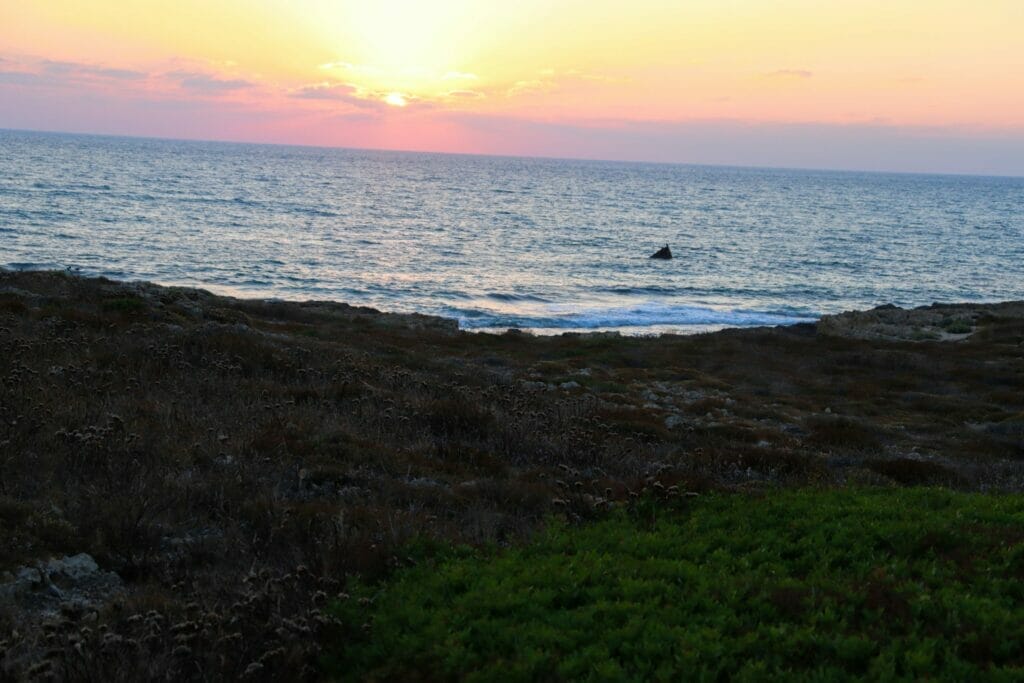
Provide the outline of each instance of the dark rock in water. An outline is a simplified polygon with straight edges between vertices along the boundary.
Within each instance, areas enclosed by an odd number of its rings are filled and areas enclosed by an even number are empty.
[[[674,258],[668,245],[666,245],[650,256],[650,258],[657,259],[662,259],[666,260]]]

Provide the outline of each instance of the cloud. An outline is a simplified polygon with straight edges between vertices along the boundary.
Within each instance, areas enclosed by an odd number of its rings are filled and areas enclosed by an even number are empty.
[[[74,85],[84,83],[102,83],[146,80],[149,76],[145,72],[127,69],[113,68],[102,65],[88,63],[25,58],[16,59],[0,58],[0,65],[6,67],[0,73],[0,82],[8,84],[57,87]]]
[[[325,83],[308,84],[292,91],[290,95],[295,98],[321,100],[337,100],[346,101],[360,99],[356,95],[357,87],[349,84],[340,83],[338,84]]]
[[[472,90],[455,90],[447,92],[445,97],[460,99],[482,99],[486,97],[485,93]]]
[[[477,80],[480,78],[475,74],[466,72],[452,71],[448,71],[442,76],[442,80]]]
[[[195,95],[218,95],[254,87],[256,83],[240,78],[224,76],[188,60],[172,60],[161,69],[153,72],[86,62],[55,60],[20,56],[13,59],[4,56],[0,71],[0,83],[40,87],[103,90],[114,89],[123,93],[167,94],[180,97],[182,90]]]
[[[561,71],[551,68],[545,68],[538,71],[538,78],[516,80],[506,91],[506,96],[511,97],[529,94],[550,92],[564,86],[570,86],[584,81],[591,82],[615,84],[628,83],[631,79],[624,76],[617,76],[571,69]]]
[[[386,92],[369,91],[348,83],[333,83],[323,82],[303,86],[294,90],[289,93],[290,97],[298,99],[343,102],[361,109],[380,110],[386,106],[383,100],[388,96]]]
[[[408,93],[392,90],[369,89],[350,83],[337,83],[324,82],[306,85],[288,92],[291,98],[346,103],[366,112],[380,112],[390,109],[399,108],[421,110],[431,109],[433,105],[425,99]]]
[[[582,80],[594,82],[609,83],[626,83],[631,81],[630,78],[622,76],[613,76],[605,74],[590,72],[585,72],[575,69],[571,69],[556,75],[562,80]]]
[[[174,71],[166,74],[166,76],[177,82],[180,87],[193,92],[212,94],[220,94],[253,87],[255,83],[242,79],[229,79],[223,78],[203,72],[187,71]]]
[[[0,71],[0,84],[19,85],[35,86],[53,84],[55,80],[47,76],[29,72],[21,71]]]
[[[766,77],[773,78],[796,79],[810,79],[814,75],[812,71],[804,69],[781,69],[765,74]]]
[[[119,80],[140,80],[146,78],[147,74],[141,71],[107,67],[73,62],[46,60],[42,60],[41,67],[46,73],[58,76],[69,76],[92,77]]]
[[[27,77],[18,67],[7,62],[0,67],[0,127],[134,135],[478,153],[699,163],[732,165],[1024,175],[1024,129],[1012,128],[973,131],[962,127],[934,128],[875,124],[760,123],[740,120],[655,121],[551,119],[539,120],[515,116],[499,116],[429,107],[429,102],[415,102],[403,109],[370,103],[365,106],[317,106],[316,100],[357,96],[351,85],[326,83],[333,92],[317,92],[316,84],[283,94],[302,99],[263,97],[241,101],[182,96],[181,89],[141,98],[129,87],[98,87],[92,90],[33,88],[1,83]],[[170,84],[154,76],[146,84]],[[27,76],[50,78],[55,76],[36,73]]]
[[[542,92],[549,90],[551,86],[551,82],[538,79],[517,80],[507,91],[507,96],[512,96]]]
[[[357,64],[341,61],[330,62],[319,65],[319,69],[327,71],[345,71],[353,74],[368,75],[373,75],[382,73],[380,68],[371,65]]]

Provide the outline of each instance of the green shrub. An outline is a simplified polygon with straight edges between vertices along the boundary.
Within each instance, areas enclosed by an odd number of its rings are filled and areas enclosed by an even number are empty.
[[[968,321],[961,319],[953,319],[944,319],[941,324],[942,328],[947,332],[953,334],[964,334],[972,332],[973,328],[972,324]]]
[[[1024,498],[957,494],[928,488],[898,491],[792,492],[763,497],[710,495],[660,513],[654,525],[622,510],[603,522],[579,529],[556,522],[529,546],[498,552],[457,550],[399,573],[385,586],[364,586],[333,608],[345,626],[326,663],[333,676],[355,680],[612,680],[915,679],[931,677],[948,680],[1011,679],[1024,675],[1024,595],[1019,578],[1024,566]]]
[[[102,310],[110,312],[118,312],[126,314],[140,314],[148,308],[146,302],[141,299],[132,297],[121,297],[107,300],[102,303]]]

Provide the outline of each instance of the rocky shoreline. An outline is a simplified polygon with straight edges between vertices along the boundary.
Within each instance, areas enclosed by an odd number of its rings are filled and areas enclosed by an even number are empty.
[[[580,525],[636,500],[720,491],[764,495],[781,488],[941,486],[983,492],[1024,492],[1024,303],[952,304],[906,310],[889,307],[824,317],[818,324],[648,338],[569,334],[555,337],[460,332],[455,321],[428,316],[391,314],[337,303],[257,301],[217,296],[201,290],[77,277],[66,272],[0,272],[0,678],[139,680],[165,676],[201,680],[318,678],[318,649],[336,626],[326,605],[345,598],[348,581],[380,577],[412,561],[404,550],[410,542],[513,545],[530,536],[554,514]]]
[[[822,334],[866,340],[907,341],[962,341],[970,337],[981,325],[999,320],[1018,320],[1024,317],[1024,302],[1004,302],[988,304],[934,304],[906,310],[889,304],[865,311],[852,311],[839,314],[823,316],[817,324],[817,331]]]

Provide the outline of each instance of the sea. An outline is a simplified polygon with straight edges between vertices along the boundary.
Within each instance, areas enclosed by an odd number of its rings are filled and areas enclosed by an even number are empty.
[[[239,297],[341,301],[397,312],[418,312],[456,318],[463,329],[489,331],[519,328],[542,334],[613,330],[627,334],[692,333],[729,327],[772,326],[812,321],[824,314],[891,303],[901,306],[1024,299],[1024,178],[867,173],[480,156],[168,140],[0,131],[0,267],[11,269],[64,269],[88,275],[198,287]],[[674,252],[672,261],[648,258],[665,244]]]

